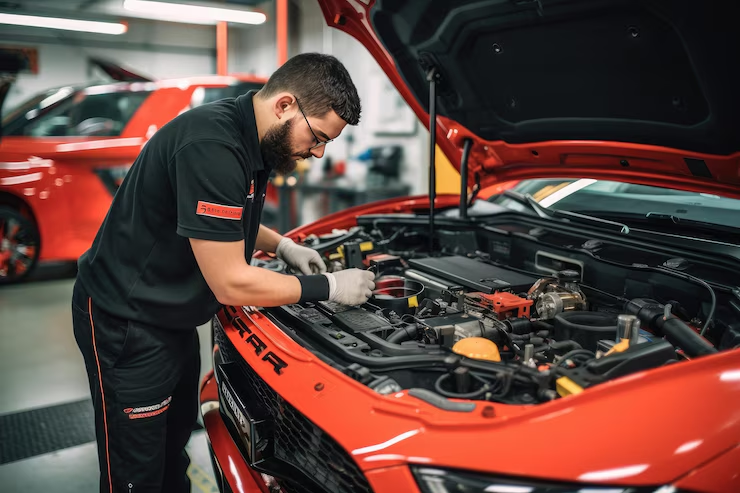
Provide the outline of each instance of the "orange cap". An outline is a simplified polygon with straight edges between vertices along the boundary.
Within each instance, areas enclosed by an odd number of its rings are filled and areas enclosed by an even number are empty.
[[[501,361],[499,350],[496,344],[492,341],[488,339],[480,337],[469,337],[459,341],[454,345],[452,349],[455,353],[474,359],[484,360],[497,362]]]

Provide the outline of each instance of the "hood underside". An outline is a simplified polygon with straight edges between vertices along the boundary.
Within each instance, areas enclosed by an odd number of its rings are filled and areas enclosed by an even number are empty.
[[[376,0],[367,6],[355,0],[319,0],[328,23],[357,37],[369,49],[420,118],[428,120],[430,71],[437,71],[437,110],[442,133],[440,144],[454,164],[459,161],[462,139],[469,136],[478,144],[471,155],[471,171],[498,174],[541,153],[519,153],[521,146],[546,143],[551,151],[562,143],[561,152],[546,152],[531,164],[562,164],[575,154],[574,147],[580,144],[591,147],[587,154],[657,161],[661,158],[642,153],[649,150],[671,153],[674,158],[653,169],[688,178],[683,187],[719,190],[714,185],[729,193],[740,185],[737,169],[740,160],[740,93],[730,72],[740,56],[740,30],[735,28],[740,8],[737,3],[718,0],[456,0]],[[706,161],[699,174],[688,159]],[[605,144],[605,152],[593,152],[593,145]],[[620,174],[635,174],[635,167]],[[608,166],[596,159],[595,166]]]

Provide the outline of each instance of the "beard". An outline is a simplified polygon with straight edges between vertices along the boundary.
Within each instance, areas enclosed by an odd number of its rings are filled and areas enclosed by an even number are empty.
[[[292,119],[282,124],[273,125],[265,134],[260,144],[260,148],[263,160],[266,166],[274,170],[281,175],[287,175],[293,172],[296,167],[296,156],[305,159],[311,156],[309,152],[302,154],[294,154],[291,145],[291,133],[293,121]]]

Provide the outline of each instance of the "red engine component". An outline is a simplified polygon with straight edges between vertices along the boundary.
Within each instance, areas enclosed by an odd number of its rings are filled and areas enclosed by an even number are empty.
[[[479,293],[480,299],[489,305],[491,310],[497,313],[499,320],[502,320],[513,317],[530,317],[530,309],[533,303],[533,300],[526,299],[508,292],[496,292],[492,294]]]

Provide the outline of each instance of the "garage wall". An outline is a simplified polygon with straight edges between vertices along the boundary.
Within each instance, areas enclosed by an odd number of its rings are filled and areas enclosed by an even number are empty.
[[[216,27],[156,22],[131,18],[128,33],[116,37],[77,33],[52,34],[50,30],[33,30],[4,26],[0,32],[0,43],[36,46],[39,51],[39,74],[20,76],[6,102],[5,110],[41,90],[48,89],[51,81],[57,85],[83,83],[101,75],[88,69],[86,58],[91,55],[105,57],[123,63],[134,70],[159,78],[215,73]],[[362,122],[356,127],[348,127],[338,141],[326,147],[326,155],[336,161],[355,156],[370,147],[384,145],[401,145],[404,151],[402,181],[412,186],[412,193],[425,193],[428,173],[428,133],[421,124],[416,124],[413,135],[400,136],[378,135],[377,117],[385,113],[389,97],[398,96],[393,87],[379,99],[377,87],[388,79],[367,51],[358,41],[340,31],[327,27],[315,0],[290,0],[289,5],[289,57],[301,52],[315,51],[334,54],[345,64],[357,87],[363,103]],[[229,26],[229,71],[233,73],[248,73],[268,76],[277,68],[275,43],[276,37],[274,1],[257,6],[268,15],[269,22],[259,26]],[[407,117],[412,111],[401,101],[400,115]],[[320,172],[321,166],[313,166],[313,172]]]
[[[387,105],[387,93],[379,100],[378,85],[385,83],[389,84],[387,77],[363,45],[347,34],[328,27],[315,0],[291,0],[289,12],[289,56],[307,52],[331,53],[343,62],[354,81],[363,104],[362,120],[358,126],[346,128],[341,137],[326,148],[326,155],[335,161],[346,159],[348,155],[355,156],[370,147],[386,145],[399,145],[403,147],[404,159],[401,181],[412,186],[411,193],[427,193],[426,182],[428,175],[428,133],[422,124],[416,124],[413,135],[396,136],[376,135],[378,129],[377,118]],[[262,5],[270,20],[265,25],[240,28],[229,27],[229,71],[242,72],[269,75],[277,68],[275,40],[274,4]],[[406,103],[402,101],[401,114],[416,121]],[[321,175],[321,165],[311,167],[312,176]],[[396,89],[391,89],[392,94],[399,98]]]
[[[415,124],[413,135],[396,136],[378,135],[379,126],[377,119],[387,107],[387,99],[400,98],[395,88],[391,88],[388,94],[379,94],[378,87],[382,84],[390,84],[387,77],[364,46],[354,38],[338,30],[328,27],[315,0],[300,0],[298,21],[299,35],[298,52],[309,52],[316,51],[332,54],[341,60],[350,74],[356,86],[363,105],[362,119],[358,126],[346,128],[339,140],[327,147],[326,154],[334,159],[343,159],[349,154],[355,156],[370,147],[389,145],[398,145],[403,148],[404,158],[401,181],[412,186],[411,193],[425,193],[428,173],[428,133],[421,123]],[[401,99],[400,104],[399,115],[417,121],[409,107]]]
[[[246,73],[268,77],[277,68],[276,59],[276,30],[274,1],[256,6],[268,16],[268,21],[261,25],[229,25],[229,41],[228,68],[230,73]]]
[[[3,26],[0,30],[0,43],[4,45],[23,46],[32,46],[38,49],[39,74],[21,74],[11,90],[5,105],[5,111],[36,93],[54,85],[59,86],[83,83],[100,77],[99,73],[89,70],[87,60],[90,55],[106,58],[123,64],[138,72],[158,78],[164,78],[215,73],[215,28],[211,26],[188,26],[133,19],[129,21],[129,32],[120,36],[108,36],[71,32],[59,34],[49,30]]]

